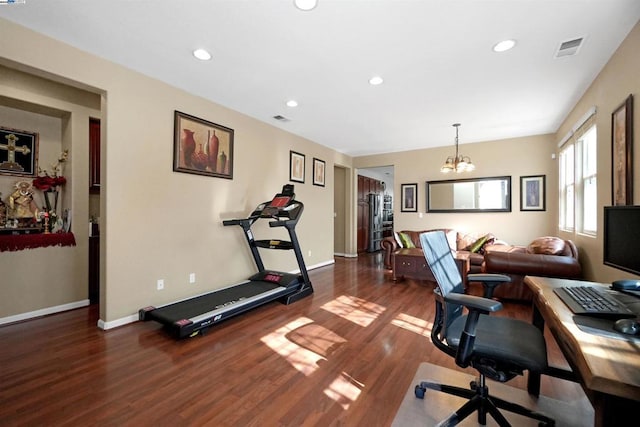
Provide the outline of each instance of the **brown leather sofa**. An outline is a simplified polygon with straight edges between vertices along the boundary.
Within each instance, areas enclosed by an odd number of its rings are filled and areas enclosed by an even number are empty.
[[[528,288],[522,281],[526,275],[549,277],[577,279],[581,278],[582,272],[578,256],[578,251],[574,243],[570,240],[564,240],[558,237],[547,236],[536,239],[527,246],[489,246],[485,248],[484,263],[482,271],[488,273],[497,273],[506,274],[512,278],[512,283],[498,286],[494,293],[494,297],[508,299],[528,301],[532,300],[532,295]]]
[[[488,233],[462,233],[452,229],[441,229],[446,235],[452,249],[460,253],[467,253],[469,257],[469,268],[468,273],[499,273],[509,275],[513,282],[496,287],[494,294],[495,298],[527,302],[532,300],[532,295],[523,280],[526,275],[577,279],[581,277],[582,272],[578,257],[578,251],[574,243],[570,240],[564,240],[557,237],[548,236],[537,238],[527,246],[516,246],[497,240],[488,243],[484,246],[482,251],[471,252],[467,250],[476,240]],[[381,242],[381,246],[385,268],[392,269],[394,264],[393,259],[393,254],[401,248],[394,236],[387,236]],[[429,230],[422,231],[400,231],[409,236],[416,249],[412,250],[417,258],[423,258],[419,235]]]
[[[436,229],[444,231],[450,246],[454,250],[458,252],[468,253],[469,257],[469,273],[478,273],[482,272],[482,266],[485,258],[481,252],[471,252],[466,249],[479,239],[488,234],[490,235],[489,242],[494,246],[502,246],[501,242],[496,240],[490,233],[467,233],[459,232],[453,229]],[[388,236],[383,238],[380,244],[383,254],[384,265],[386,269],[393,269],[393,254],[401,248],[394,236]],[[404,230],[399,232],[408,235],[416,248],[421,249],[420,238],[420,234],[429,231],[436,231],[430,230],[416,231]],[[419,249],[416,253],[416,257],[425,257]]]

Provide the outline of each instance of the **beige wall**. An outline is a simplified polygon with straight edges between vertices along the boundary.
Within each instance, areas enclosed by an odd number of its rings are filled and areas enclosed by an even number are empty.
[[[355,180],[358,168],[395,165],[395,194],[400,194],[401,183],[418,183],[418,213],[400,213],[399,199],[394,200],[395,229],[423,229],[446,226],[471,231],[491,231],[510,243],[523,244],[542,234],[557,234],[557,165],[550,155],[556,153],[559,140],[585,111],[594,104],[598,109],[599,173],[599,206],[610,204],[610,113],[631,93],[640,93],[640,29],[637,25],[555,134],[463,145],[460,150],[471,157],[478,168],[470,177],[512,175],[513,209],[511,213],[481,214],[424,214],[425,181],[443,178],[438,168],[452,150],[452,146],[353,159],[322,146],[141,75],[0,19],[0,64],[102,95],[103,145],[103,172],[100,204],[102,259],[101,320],[111,322],[133,316],[143,305],[158,305],[241,281],[255,270],[239,229],[221,227],[223,218],[245,216],[255,205],[267,199],[288,181],[289,149],[306,154],[306,184],[296,184],[297,197],[307,205],[297,231],[308,266],[332,262],[334,247],[332,228],[334,219],[334,166],[345,167],[346,230],[345,253],[355,254]],[[0,318],[86,299],[88,195],[86,190],[88,146],[82,139],[88,134],[88,118],[96,110],[75,98],[79,92],[68,87],[54,97],[6,79],[0,81],[0,104],[17,99],[61,112],[61,146],[73,148],[69,171],[72,179],[65,196],[74,213],[73,230],[79,245],[74,248],[49,248],[0,254],[0,265],[3,277],[0,293]],[[172,172],[173,110],[182,111],[235,129],[235,168],[233,181]],[[579,244],[588,278],[605,281],[629,275],[602,266],[601,237],[570,236]],[[519,176],[539,174],[547,175],[547,210],[543,212],[519,212]],[[311,186],[311,160],[314,156],[326,161],[326,187]],[[290,270],[297,268],[294,259],[267,251],[264,263],[273,269]],[[165,279],[165,291],[156,291],[156,279]],[[188,275],[196,272],[197,284],[188,285]],[[255,234],[272,232],[259,224]],[[637,176],[640,159],[637,155],[633,163]],[[640,188],[636,184],[634,198],[640,200]],[[636,112],[633,127],[640,129]]]
[[[639,277],[603,265],[602,218],[603,207],[611,204],[611,113],[622,104],[629,94],[633,94],[635,107],[633,126],[635,133],[635,141],[633,165],[634,177],[634,190],[633,201],[636,205],[640,204],[640,184],[637,177],[640,173],[640,157],[638,148],[640,143],[640,24],[639,22],[631,31],[562,124],[556,135],[555,140],[558,144],[577,121],[592,107],[597,107],[596,119],[598,142],[598,235],[594,237],[560,232],[560,234],[574,240],[580,249],[580,253],[587,278],[607,283],[618,279]]]
[[[101,217],[102,272],[101,320],[109,322],[135,315],[140,307],[158,305],[242,281],[256,270],[239,227],[222,227],[222,219],[245,216],[259,203],[271,198],[289,179],[289,149],[306,154],[306,184],[296,184],[296,197],[305,203],[305,211],[297,229],[307,266],[333,262],[333,237],[325,231],[333,227],[333,167],[335,163],[350,167],[351,159],[332,150],[70,47],[0,19],[0,63],[105,94],[102,109],[103,127]],[[235,129],[234,178],[230,180],[172,172],[174,110],[178,110]],[[78,243],[71,258],[64,254],[66,248],[51,248],[1,254],[4,283],[18,282],[17,277],[30,265],[29,280],[46,287],[44,276],[51,275],[39,262],[39,252],[47,251],[47,256],[64,260],[62,270],[71,271],[74,292],[56,290],[61,301],[69,302],[87,298],[86,267],[88,216],[87,165],[73,165],[73,179],[83,188],[73,195],[78,199],[73,227]],[[51,301],[30,301],[16,310],[3,285],[0,291],[0,318],[53,305]],[[272,251],[263,253],[266,266],[284,271],[295,270],[297,266],[292,252]],[[314,156],[326,161],[326,187],[311,185],[311,161]],[[254,231],[257,237],[286,237],[286,233],[258,224]],[[77,151],[74,139],[72,158],[88,158],[88,151]],[[0,87],[0,96],[10,96],[11,84]],[[156,291],[156,279],[165,279],[165,290]],[[188,284],[189,273],[196,273],[196,284]],[[19,272],[7,266],[16,261],[23,271]],[[79,133],[88,136],[88,121]]]
[[[401,184],[418,183],[418,213],[400,212],[400,197],[394,197],[394,230],[423,230],[443,227],[472,232],[492,232],[499,238],[513,244],[527,244],[536,237],[554,233],[557,208],[556,192],[554,184],[557,180],[557,161],[551,158],[555,150],[555,145],[552,134],[530,137],[461,145],[460,152],[471,157],[476,166],[476,171],[456,177],[465,178],[504,176],[512,176],[512,213],[426,213],[426,181],[455,179],[454,175],[441,173],[440,168],[447,156],[451,155],[453,150],[453,138],[451,146],[354,158],[354,166],[358,168],[392,164],[394,168],[394,194],[401,195]],[[547,208],[545,212],[520,212],[520,176],[547,175]]]

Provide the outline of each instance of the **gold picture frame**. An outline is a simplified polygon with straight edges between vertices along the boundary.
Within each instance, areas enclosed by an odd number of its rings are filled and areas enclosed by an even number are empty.
[[[629,205],[633,204],[633,160],[632,156],[633,134],[633,96],[629,95],[626,99],[612,114],[612,205]]]

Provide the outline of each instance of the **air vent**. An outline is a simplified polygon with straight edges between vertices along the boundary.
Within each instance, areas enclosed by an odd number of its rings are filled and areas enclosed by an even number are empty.
[[[291,120],[281,115],[276,115],[272,117],[277,120],[283,122],[287,122]]]
[[[562,42],[560,44],[555,56],[557,58],[576,55],[582,45],[584,38],[580,37],[582,38],[578,38]]]

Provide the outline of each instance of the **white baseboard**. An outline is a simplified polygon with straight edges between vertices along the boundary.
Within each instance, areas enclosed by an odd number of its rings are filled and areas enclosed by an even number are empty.
[[[139,320],[139,316],[136,312],[136,314],[125,317],[112,321],[106,322],[100,318],[97,323],[98,328],[103,330],[107,330],[111,329],[131,323],[135,322]]]
[[[91,303],[87,298],[86,300],[83,300],[69,303],[52,307],[50,307],[21,314],[0,318],[0,325],[5,324],[31,319],[47,315],[52,314],[87,306]]]
[[[356,252],[356,254],[338,253],[334,253],[334,256],[337,256],[347,258],[357,258],[358,256]]]
[[[107,322],[99,318],[97,325],[101,330],[107,330],[135,322],[139,320],[139,316],[136,312],[136,314],[125,317],[111,321]],[[329,260],[324,262],[323,262],[309,266],[307,266],[307,270],[311,270],[333,264],[336,262],[333,260]],[[298,270],[289,272],[292,274],[296,274],[300,272],[299,268]]]
[[[335,264],[335,260],[333,259],[332,259],[316,264],[312,265],[307,267],[307,270],[311,270],[329,265]]]

